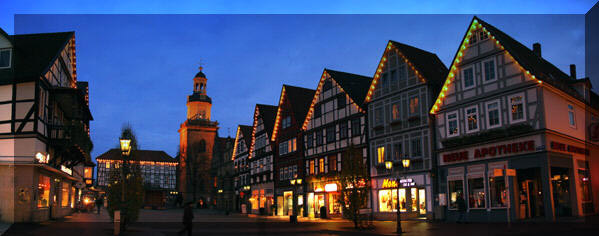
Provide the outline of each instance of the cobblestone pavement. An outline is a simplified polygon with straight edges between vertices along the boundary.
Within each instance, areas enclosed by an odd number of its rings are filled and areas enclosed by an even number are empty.
[[[353,224],[344,220],[328,220],[300,218],[297,224],[288,223],[288,217],[269,217],[235,214],[226,215],[221,212],[206,210],[195,210],[194,227],[194,235],[395,235],[395,221],[374,221],[370,229],[357,230],[353,228]],[[595,235],[599,230],[599,217],[583,220],[553,223],[541,222],[514,223],[509,229],[506,224],[500,223],[487,224],[483,223],[460,224],[448,223],[431,223],[423,221],[403,221],[402,226],[406,235],[438,235],[442,236],[489,235],[505,236],[503,235],[569,235]],[[14,223],[4,235],[57,235],[61,236],[72,235],[86,236],[103,235],[112,235],[113,225],[105,209],[101,214],[85,213],[76,213],[63,219],[39,223]],[[182,209],[172,209],[168,210],[141,210],[139,221],[131,225],[123,235],[176,235],[182,227],[180,220],[182,216]]]

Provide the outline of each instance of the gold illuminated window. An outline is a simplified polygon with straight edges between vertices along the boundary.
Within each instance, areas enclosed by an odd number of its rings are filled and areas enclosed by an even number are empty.
[[[64,182],[62,183],[61,196],[61,207],[67,207],[69,203],[69,189],[70,187],[68,183]]]
[[[310,174],[314,174],[315,169],[314,168],[314,160],[310,160]]]
[[[377,160],[379,164],[385,162],[385,156],[384,158],[385,152],[385,147],[383,146],[381,146],[377,148]]]
[[[92,168],[90,167],[85,167],[84,172],[84,178],[91,179],[92,177]]]
[[[324,173],[324,158],[320,158],[319,161],[319,171],[320,173]]]

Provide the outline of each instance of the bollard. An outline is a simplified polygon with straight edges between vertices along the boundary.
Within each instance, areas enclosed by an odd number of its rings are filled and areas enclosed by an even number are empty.
[[[120,212],[119,210],[115,210],[114,213],[114,235],[116,236],[120,234]]]

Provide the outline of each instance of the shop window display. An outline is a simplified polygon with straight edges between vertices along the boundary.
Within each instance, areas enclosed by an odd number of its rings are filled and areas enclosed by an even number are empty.
[[[468,181],[468,204],[469,208],[485,208],[485,194],[484,181],[482,177],[478,178],[469,178]]]
[[[418,201],[417,203],[418,198],[417,194],[417,190],[416,188],[412,188],[410,189],[411,193],[411,206],[412,212],[417,212],[418,210]]]
[[[47,207],[49,206],[50,194],[50,179],[48,176],[40,175],[39,174],[38,193],[38,201],[37,206],[38,208]]]
[[[69,187],[70,187],[68,183],[64,182],[62,183],[61,196],[61,207],[68,207],[69,201]]]
[[[419,199],[418,197],[419,204],[420,214],[426,214],[426,198],[426,194],[424,189],[419,189]]]
[[[457,209],[457,202],[460,197],[464,198],[463,197],[463,180],[451,180],[453,181],[448,181],[449,201],[449,209]]]
[[[505,178],[503,177],[492,177],[490,178],[489,179],[489,190],[491,207],[494,208],[502,208],[507,206],[507,198],[505,184]]]
[[[378,193],[379,199],[379,211],[382,212],[396,212],[397,210],[397,191],[395,190],[391,190],[388,189],[384,190],[379,190],[379,195]]]

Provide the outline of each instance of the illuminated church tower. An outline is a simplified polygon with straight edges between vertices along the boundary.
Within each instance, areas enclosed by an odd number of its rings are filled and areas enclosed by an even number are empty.
[[[207,79],[200,66],[200,70],[195,76],[193,80],[193,93],[187,97],[187,117],[186,121],[182,123],[178,132],[180,133],[180,146],[178,178],[178,190],[183,196],[184,202],[193,201],[205,205],[211,201],[210,196],[213,186],[210,175],[210,168],[213,154],[213,150],[218,128],[218,122],[210,120],[212,102],[210,97],[207,94]]]

